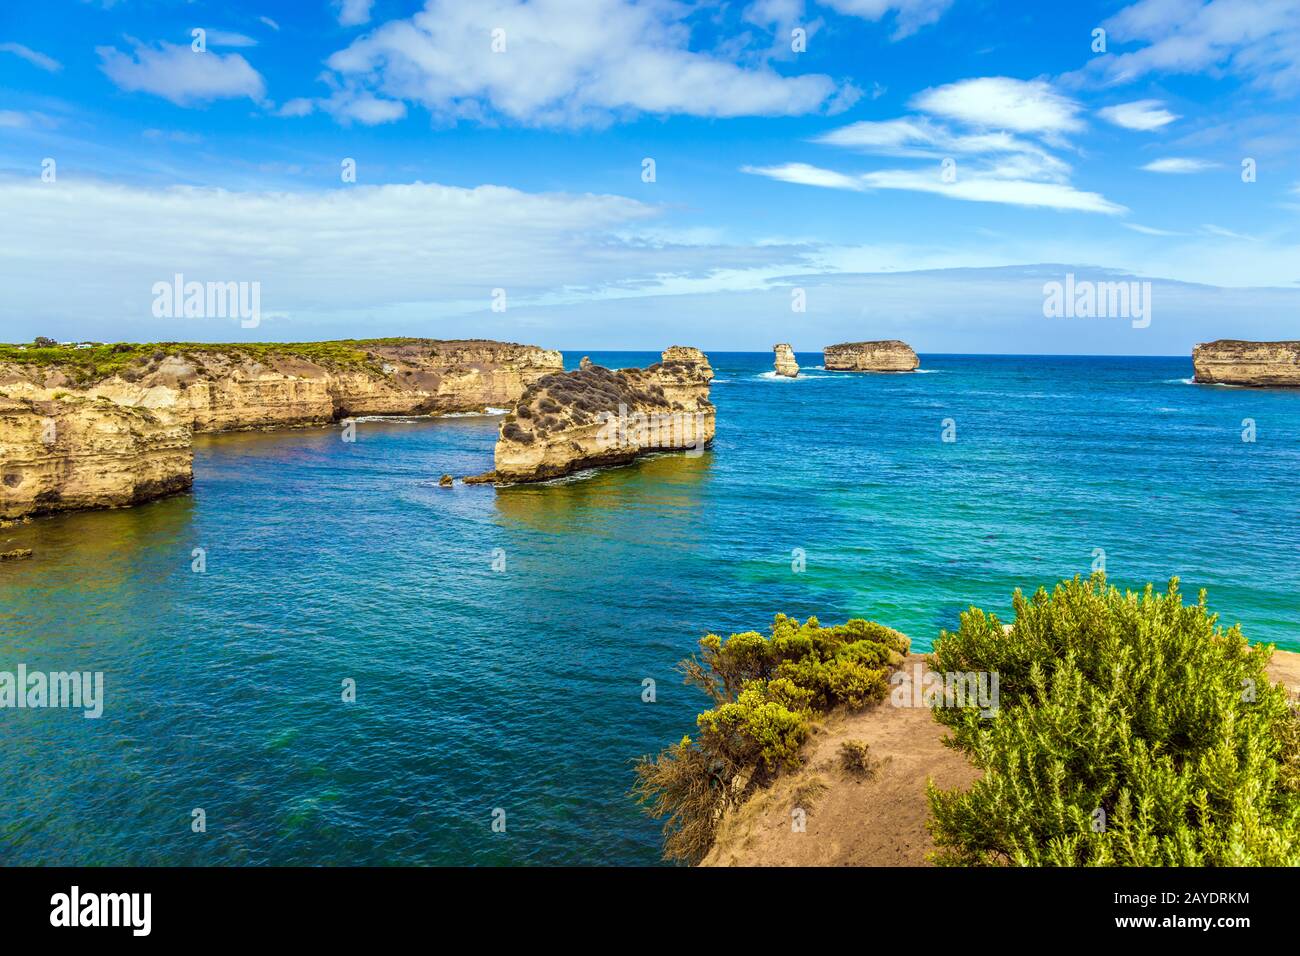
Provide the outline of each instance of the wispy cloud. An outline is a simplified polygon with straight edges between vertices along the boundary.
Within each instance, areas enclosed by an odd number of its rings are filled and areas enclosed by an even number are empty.
[[[911,35],[923,27],[937,22],[951,5],[953,0],[821,0],[824,5],[841,13],[858,17],[874,22],[893,14],[895,26],[892,39],[898,40]]]
[[[939,195],[958,200],[1120,215],[1128,211],[1124,206],[1114,203],[1097,193],[1078,190],[1068,184],[986,176],[960,177],[951,181],[945,180],[938,167],[929,171],[911,170],[882,170],[852,175],[800,163],[768,167],[743,166],[741,171],[791,183],[860,192],[875,189],[911,191]]]
[[[1099,110],[1098,115],[1112,124],[1132,130],[1143,131],[1153,131],[1164,127],[1181,117],[1165,109],[1161,101],[1148,99],[1107,107]]]
[[[62,68],[62,63],[47,55],[34,50],[22,44],[14,42],[0,43],[0,52],[10,53],[23,59],[40,69],[50,72],[59,72]]]
[[[1300,4],[1282,0],[1139,0],[1102,23],[1112,44],[1141,44],[1139,49],[1123,53],[1097,56],[1084,71],[1113,84],[1127,83],[1151,73],[1200,73],[1215,67],[1248,78],[1258,86],[1284,94],[1300,89]]]
[[[1192,174],[1220,167],[1218,163],[1196,158],[1173,157],[1154,160],[1141,167],[1144,171],[1165,174]]]

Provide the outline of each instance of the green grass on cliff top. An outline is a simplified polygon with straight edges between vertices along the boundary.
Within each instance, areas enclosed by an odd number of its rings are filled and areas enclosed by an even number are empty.
[[[194,353],[213,353],[262,359],[277,357],[299,358],[333,368],[367,368],[375,365],[373,356],[366,351],[367,347],[399,345],[421,341],[414,338],[393,337],[300,343],[104,343],[85,348],[69,346],[37,347],[33,345],[0,344],[0,362],[43,367],[58,367],[85,381],[109,377],[133,365],[143,364],[157,353],[183,355]]]

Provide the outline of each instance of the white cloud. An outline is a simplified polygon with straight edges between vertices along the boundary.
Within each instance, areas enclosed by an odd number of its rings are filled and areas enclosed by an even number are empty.
[[[0,128],[19,129],[49,129],[58,125],[54,119],[43,113],[31,111],[0,110]]]
[[[1055,92],[1046,82],[992,77],[966,80],[923,92],[910,102],[917,108],[935,115],[853,123],[815,138],[814,142],[868,154],[944,161],[926,167],[846,173],[798,163],[766,167],[745,167],[745,171],[793,183],[859,191],[866,189],[888,189],[934,194],[960,200],[1118,215],[1128,210],[1095,192],[1077,189],[1069,183],[1072,166],[1051,152],[1042,142],[1059,143],[1062,133],[1082,127],[1079,104]]]
[[[1284,0],[1139,0],[1103,23],[1112,44],[1144,44],[1139,50],[1097,57],[1087,66],[1087,72],[1098,73],[1110,83],[1126,83],[1150,73],[1198,73],[1219,68],[1251,79],[1258,85],[1284,94],[1300,89],[1300,4]]]
[[[259,16],[258,18],[260,22],[278,32],[280,28],[279,24],[274,20],[266,16]]]
[[[895,14],[895,24],[894,39],[901,39],[938,20],[951,5],[952,0],[820,0],[823,4],[841,13],[856,16],[875,22],[891,13]]]
[[[684,20],[691,8],[663,0],[586,0],[577,16],[570,0],[486,0],[472,5],[446,0],[427,0],[425,8],[409,19],[387,22],[329,58],[337,87],[420,104],[440,118],[488,120],[498,116],[533,125],[574,125],[603,122],[638,113],[679,114],[718,117],[757,115],[795,115],[846,108],[857,98],[857,90],[823,75],[783,76],[766,66],[742,67],[727,59],[689,49],[690,31]],[[505,52],[492,52],[493,30],[504,30]]]
[[[380,324],[387,311],[403,309],[429,317],[488,312],[492,288],[507,288],[512,311],[528,302],[585,300],[617,289],[644,296],[676,276],[704,280],[716,272],[806,268],[807,246],[694,244],[655,234],[660,208],[613,195],[537,194],[492,185],[468,189],[429,184],[358,186],[311,192],[248,192],[186,187],[154,189],[70,179],[54,191],[34,177],[0,180],[0,220],[25,223],[21,237],[11,229],[0,242],[0,252],[9,267],[5,308],[39,317],[96,316],[103,336],[126,336],[123,323],[134,323],[133,334],[173,339],[230,335],[230,324],[221,320],[159,323],[150,317],[151,285],[181,272],[200,281],[260,281],[263,310],[291,315],[299,325],[289,337],[320,338],[309,323],[339,316]],[[276,336],[264,325],[256,337]]]
[[[343,125],[350,125],[353,121],[366,125],[378,125],[398,120],[406,116],[406,105],[401,101],[378,98],[369,93],[342,87],[328,97],[315,99],[297,98],[288,101],[277,111],[277,115],[284,117],[300,117],[308,115],[318,109],[331,115]]]
[[[997,157],[996,164],[1005,168],[1014,163],[1023,171],[1032,169],[1034,174],[1060,180],[1068,175],[1070,166],[1035,143],[1002,131],[991,132],[959,133],[948,126],[923,117],[911,117],[882,121],[863,121],[833,130],[814,139],[817,143],[848,148],[869,154],[924,158],[940,158],[952,155]]]
[[[1147,99],[1126,103],[1104,108],[1098,111],[1098,115],[1112,124],[1136,131],[1151,131],[1162,128],[1180,117],[1164,108],[1160,101]]]
[[[945,181],[938,166],[931,170],[881,170],[855,175],[850,175],[801,163],[792,163],[773,167],[742,167],[742,171],[796,184],[857,191],[873,189],[900,190],[940,195],[959,200],[1119,215],[1128,212],[1126,208],[1092,192],[1080,191],[1065,183],[1028,181],[1023,179],[980,175],[969,177],[960,175],[952,182]]]
[[[866,187],[859,178],[802,163],[789,163],[778,166],[764,167],[743,166],[741,172],[759,175],[789,183],[847,190],[862,190]]]
[[[1186,235],[1186,233],[1179,232],[1150,227],[1133,223],[1123,223],[1124,227],[1134,231],[1146,235],[1164,237],[1168,237]]]
[[[369,22],[373,0],[338,0],[339,11],[338,16],[338,22],[344,26],[356,26]]]
[[[925,112],[976,127],[1011,130],[1019,133],[1058,134],[1081,130],[1084,125],[1077,115],[1082,108],[1079,103],[1057,92],[1044,80],[1024,81],[1006,77],[981,77],[960,81],[924,91],[912,99],[912,106]]]
[[[53,58],[16,42],[0,43],[0,52],[10,53],[23,59],[35,66],[48,72],[59,72],[62,68],[62,64]]]
[[[101,59],[101,70],[120,88],[127,91],[142,91],[162,97],[178,105],[189,106],[224,98],[247,97],[259,102],[266,96],[262,76],[239,54],[222,54],[209,50],[202,53],[194,52],[190,46],[162,42],[157,49],[137,43],[132,55],[107,46],[95,48]]]
[[[1148,163],[1140,168],[1145,171],[1166,174],[1191,174],[1217,168],[1219,164],[1201,159],[1191,158],[1163,158]]]

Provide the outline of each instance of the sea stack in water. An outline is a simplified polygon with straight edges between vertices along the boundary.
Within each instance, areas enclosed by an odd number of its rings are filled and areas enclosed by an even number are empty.
[[[774,369],[777,375],[789,377],[796,377],[799,371],[799,367],[796,361],[791,344],[778,344],[773,347],[775,355]]]
[[[1300,341],[1257,342],[1238,340],[1219,340],[1205,344],[1198,344],[1193,351],[1194,381],[1199,383],[1265,387],[1300,387]]]
[[[495,471],[478,478],[503,483],[539,481],[564,476],[580,469],[628,463],[648,451],[678,451],[699,454],[714,438],[715,412],[708,396],[713,372],[705,355],[696,348],[673,346],[662,353],[662,361],[644,369],[632,368],[615,371],[593,364],[577,371],[546,375],[527,389],[512,413],[503,420],[495,451]]]
[[[831,371],[902,372],[914,371],[919,365],[919,360],[914,350],[904,342],[897,340],[882,340],[840,344],[828,346],[824,349],[824,369]]]

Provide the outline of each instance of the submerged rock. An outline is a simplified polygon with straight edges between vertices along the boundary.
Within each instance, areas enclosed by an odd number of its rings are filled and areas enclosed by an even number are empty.
[[[775,355],[774,369],[776,374],[788,377],[796,377],[799,371],[799,367],[796,361],[791,344],[778,344],[773,347]]]
[[[714,439],[714,407],[708,397],[713,372],[705,355],[696,348],[674,346],[662,352],[662,361],[645,369],[631,368],[614,371],[594,364],[573,372],[547,375],[528,388],[512,414],[504,418],[495,451],[495,470],[489,474],[499,483],[539,481],[563,476],[584,468],[627,463],[646,452],[676,450],[698,455]]]
[[[20,548],[4,552],[0,552],[0,562],[28,559],[32,558],[33,552],[31,548]]]
[[[1300,387],[1300,341],[1257,342],[1240,340],[1219,340],[1196,345],[1193,352],[1194,381],[1200,383],[1266,387]]]
[[[910,346],[899,340],[880,340],[827,346],[824,350],[824,369],[834,371],[911,372],[919,366],[919,358]]]

